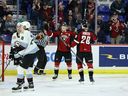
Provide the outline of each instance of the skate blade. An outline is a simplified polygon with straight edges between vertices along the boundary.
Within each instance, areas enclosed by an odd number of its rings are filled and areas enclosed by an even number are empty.
[[[52,81],[56,81],[58,79],[52,79]]]
[[[23,91],[35,91],[35,89],[33,88],[29,88],[27,89],[23,89]]]
[[[89,83],[91,83],[91,85],[94,85],[94,81]]]
[[[72,78],[67,78],[70,80],[72,80]]]
[[[12,90],[12,93],[15,93],[22,92],[22,89],[18,90]]]
[[[78,83],[83,84],[84,84],[84,81],[82,81]]]

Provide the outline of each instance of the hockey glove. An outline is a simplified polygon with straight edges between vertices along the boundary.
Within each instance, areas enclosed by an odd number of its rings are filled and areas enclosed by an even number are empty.
[[[36,37],[37,40],[42,40],[40,39],[44,38],[44,34],[43,33],[39,33]]]
[[[10,53],[9,58],[10,60],[14,60],[14,55]]]

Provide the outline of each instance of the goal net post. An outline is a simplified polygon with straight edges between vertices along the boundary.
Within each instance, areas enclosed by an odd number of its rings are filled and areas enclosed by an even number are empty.
[[[4,63],[5,51],[5,45],[4,41],[0,41],[0,81],[2,81],[3,83],[4,79]]]

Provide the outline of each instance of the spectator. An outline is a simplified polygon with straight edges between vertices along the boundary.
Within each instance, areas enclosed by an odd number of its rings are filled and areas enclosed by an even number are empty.
[[[64,12],[63,14],[64,10],[64,6],[62,2],[61,3],[60,1],[59,6],[58,18],[58,22],[61,24],[65,23],[64,22]]]
[[[105,34],[103,31],[104,30],[101,30],[100,26],[98,26],[97,31],[97,43],[100,44],[105,44],[106,43],[106,39]]]
[[[69,10],[68,13],[67,19],[68,17],[67,22],[67,24],[72,27],[75,25],[74,22],[73,14],[72,10]]]
[[[6,4],[2,1],[0,1],[0,18],[3,18],[5,14],[5,12]]]
[[[69,0],[68,6],[68,10],[72,10],[74,13],[74,9],[77,5],[77,0]]]
[[[116,0],[114,1],[113,1],[110,7],[111,13],[112,14],[116,12],[117,13],[121,15],[124,15],[124,1],[122,0]]]
[[[88,0],[82,0],[82,19],[85,19],[86,17],[86,13]]]
[[[126,44],[128,44],[128,23],[127,21],[127,26],[124,31],[124,39],[125,37],[124,42]]]
[[[122,36],[122,32],[123,33],[125,28],[125,24],[120,21],[119,21],[117,13],[115,16],[114,14],[111,18],[110,30],[111,38],[111,43],[114,44],[119,44]]]
[[[5,16],[2,18],[0,18],[0,35],[4,34],[5,25],[4,27],[5,24],[5,21],[6,17]]]
[[[95,25],[92,25],[96,23],[94,23],[95,15],[95,0],[89,0],[87,4],[86,17],[87,21],[90,25],[89,26],[92,30],[96,30],[95,29],[93,26]]]
[[[43,2],[42,4],[41,0],[33,0],[32,13],[32,18],[31,18],[33,23],[36,24],[39,29],[41,25],[40,24],[40,17],[42,17],[40,11],[41,9],[42,11],[43,6]]]
[[[126,2],[125,5],[124,9],[125,11],[125,17],[126,17],[125,21],[127,24],[128,20],[128,2]]]
[[[103,23],[102,18],[99,14],[97,17],[97,26],[98,24],[97,31],[97,40],[98,38],[97,42],[100,44],[105,44],[106,43],[106,39],[104,31],[102,25],[103,27]]]
[[[4,30],[4,34],[11,34],[11,35],[16,31],[15,27],[15,23],[12,18],[12,14],[8,14],[6,17],[5,23],[4,27],[5,26]]]
[[[82,17],[81,13],[78,8],[79,7],[75,7],[74,16],[74,17],[76,21],[76,23],[77,23],[82,21]]]
[[[91,22],[94,18],[94,17],[95,11],[94,13],[95,9],[95,4],[94,0],[89,0],[87,4],[87,18],[88,22]]]

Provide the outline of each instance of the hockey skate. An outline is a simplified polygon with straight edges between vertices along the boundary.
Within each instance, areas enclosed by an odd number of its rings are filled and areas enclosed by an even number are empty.
[[[27,90],[31,91],[34,91],[34,86],[33,82],[30,82],[28,86],[25,86],[23,87],[24,91],[29,91]]]
[[[34,70],[34,74],[37,75],[46,75],[46,73],[45,72],[41,70],[40,71],[36,70],[38,71]]]
[[[52,78],[53,80],[57,79],[58,75],[56,73]]]
[[[45,75],[47,74],[43,71],[39,71],[38,75]]]
[[[22,92],[23,83],[19,84],[17,82],[17,86],[12,88],[12,92]]]
[[[46,75],[46,73],[42,72],[37,73],[39,72],[34,72],[35,75]]]
[[[89,79],[92,85],[94,82],[95,82],[92,76],[90,77],[89,78]]]
[[[80,78],[79,81],[81,83],[85,82],[84,81],[84,78]]]
[[[72,79],[72,75],[70,74],[68,74],[68,78],[71,79]]]

